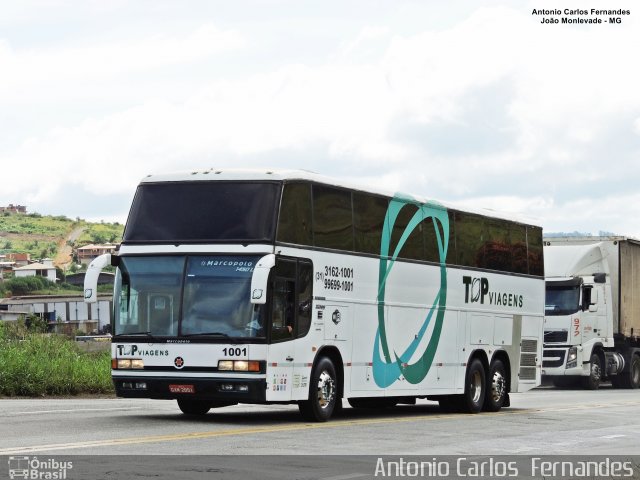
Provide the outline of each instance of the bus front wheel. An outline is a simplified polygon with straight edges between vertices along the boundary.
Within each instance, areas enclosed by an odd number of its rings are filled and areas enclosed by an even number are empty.
[[[184,414],[189,415],[199,415],[197,416],[205,415],[209,411],[211,407],[210,403],[192,399],[178,399],[177,402],[180,409]]]
[[[308,400],[298,402],[300,412],[305,420],[317,422],[325,422],[329,419],[337,408],[336,404],[341,401],[338,397],[338,386],[335,368],[331,360],[326,357],[321,357],[312,370]]]

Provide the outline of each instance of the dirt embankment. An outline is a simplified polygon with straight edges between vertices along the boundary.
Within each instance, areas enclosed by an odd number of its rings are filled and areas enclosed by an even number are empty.
[[[84,227],[76,227],[67,236],[66,238],[61,239],[58,243],[58,247],[56,256],[54,260],[54,266],[58,267],[65,270],[72,261],[72,247],[68,244],[77,241],[85,229]]]

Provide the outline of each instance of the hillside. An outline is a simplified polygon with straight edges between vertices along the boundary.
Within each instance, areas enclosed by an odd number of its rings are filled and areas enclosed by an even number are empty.
[[[94,243],[117,243],[121,241],[124,225],[117,223],[96,223],[88,222],[79,218],[73,220],[63,216],[46,216],[35,213],[26,214],[5,212],[0,215],[0,255],[5,255],[11,253],[30,253],[32,261],[50,257],[54,262],[54,266],[64,269],[72,262],[72,248]]]

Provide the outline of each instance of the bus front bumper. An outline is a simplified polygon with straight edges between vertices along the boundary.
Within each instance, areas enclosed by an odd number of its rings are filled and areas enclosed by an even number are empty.
[[[250,379],[246,378],[219,378],[185,377],[178,378],[168,377],[114,376],[113,381],[117,396],[127,398],[175,399],[182,398],[191,398],[199,400],[208,400],[235,403],[266,403],[266,382],[265,378]]]

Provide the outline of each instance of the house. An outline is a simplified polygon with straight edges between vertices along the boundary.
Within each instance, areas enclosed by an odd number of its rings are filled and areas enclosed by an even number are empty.
[[[7,253],[5,261],[10,262],[14,262],[17,267],[25,266],[29,264],[31,260],[30,259],[30,254],[26,253]]]
[[[6,260],[6,255],[0,255],[0,281],[2,281],[3,275],[6,272],[11,272],[16,265],[15,262],[9,261]]]
[[[99,256],[106,253],[114,253],[116,249],[116,245],[111,244],[99,245],[94,244],[90,244],[82,247],[77,248],[77,256],[79,264],[88,265],[94,259]]]
[[[40,263],[34,263],[20,267],[14,268],[13,270],[15,277],[42,276],[53,282],[56,282],[56,271],[51,259],[45,259]]]
[[[98,294],[98,302],[91,304],[85,303],[81,295],[72,296],[58,295],[34,295],[0,299],[0,321],[15,321],[30,315],[36,315],[46,320],[56,333],[74,333],[77,329],[86,333],[107,331],[110,325],[113,306],[111,294]]]
[[[0,206],[0,213],[8,212],[13,213],[21,213],[26,214],[27,210],[26,206],[9,204],[8,206]]]

